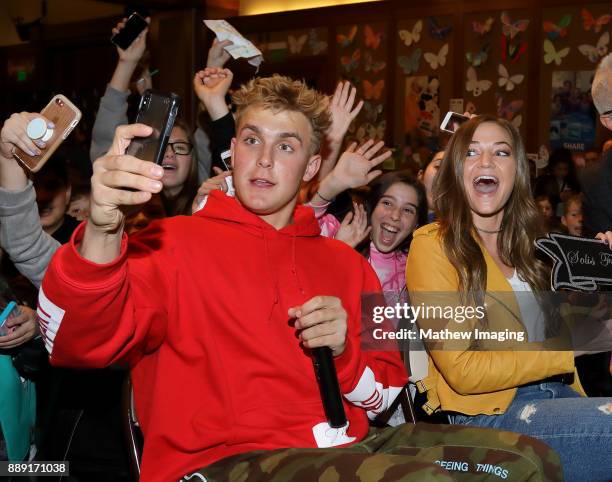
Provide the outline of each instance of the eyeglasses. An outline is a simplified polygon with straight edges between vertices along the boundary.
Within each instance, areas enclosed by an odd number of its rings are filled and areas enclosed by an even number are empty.
[[[168,145],[172,150],[175,155],[187,155],[191,153],[193,147],[190,143],[182,141],[178,141],[174,142],[168,142]]]

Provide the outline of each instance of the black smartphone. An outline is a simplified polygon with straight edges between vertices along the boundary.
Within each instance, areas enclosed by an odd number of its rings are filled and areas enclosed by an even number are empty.
[[[112,36],[111,41],[112,43],[123,50],[126,50],[134,41],[148,26],[148,24],[144,18],[137,13],[132,13],[128,19],[123,29],[116,34]]]
[[[127,149],[126,154],[161,165],[164,157],[168,141],[177,115],[181,100],[177,94],[160,92],[151,90],[146,90],[142,96],[137,116],[135,122],[144,124],[153,128],[153,133],[147,137],[137,137],[133,139]]]

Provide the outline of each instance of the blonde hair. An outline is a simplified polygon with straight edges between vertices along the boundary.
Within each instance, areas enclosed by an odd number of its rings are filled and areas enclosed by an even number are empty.
[[[311,154],[317,153],[320,149],[322,141],[331,124],[331,117],[328,107],[328,98],[321,93],[308,87],[304,81],[294,80],[288,77],[276,75],[269,77],[252,79],[233,94],[232,101],[237,108],[236,117],[236,123],[239,124],[241,116],[249,106],[260,106],[273,112],[290,111],[302,113],[310,123],[312,134],[310,150]]]

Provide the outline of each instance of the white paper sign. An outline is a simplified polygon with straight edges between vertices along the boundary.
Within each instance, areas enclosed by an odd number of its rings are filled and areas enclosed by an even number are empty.
[[[224,49],[235,59],[242,58],[246,58],[251,65],[258,67],[263,60],[262,53],[250,41],[245,38],[232,26],[226,20],[204,20],[205,25],[213,31],[219,41],[230,40],[234,43]]]

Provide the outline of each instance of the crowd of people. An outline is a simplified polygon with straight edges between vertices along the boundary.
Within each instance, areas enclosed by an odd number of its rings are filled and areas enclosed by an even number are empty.
[[[520,134],[511,123],[485,114],[473,115],[430,158],[403,170],[383,172],[381,164],[393,154],[378,139],[344,145],[345,134],[363,106],[350,82],[342,81],[329,97],[298,81],[276,75],[233,86],[226,41],[213,41],[204,69],[194,74],[193,87],[204,119],[195,129],[180,118],[172,130],[161,166],[125,154],[132,138],[151,135],[151,128],[128,119],[129,98],[153,87],[146,54],[146,29],[126,50],[118,49],[118,63],[99,105],[91,140],[91,183],[60,149],[31,181],[12,155],[17,147],[37,157],[48,146],[27,136],[27,124],[41,114],[22,112],[5,119],[0,135],[0,235],[3,289],[21,302],[18,315],[6,321],[7,333],[0,338],[0,460],[70,460],[73,480],[127,480],[121,430],[121,386],[128,371],[144,441],[142,481],[195,480],[266,481],[309,480],[534,480],[604,481],[612,479],[612,396],[610,353],[583,356],[547,335],[549,314],[540,295],[550,290],[551,266],[536,249],[536,239],[553,232],[598,239],[612,248],[612,149],[603,149],[597,162],[561,149],[553,152],[546,172],[534,177]],[[468,328],[484,329],[499,322],[528,334],[525,346],[499,351],[458,344],[448,349],[425,342],[406,351],[362,348],[362,295],[382,292],[385,303],[425,303],[434,292],[455,293],[463,305],[486,305],[487,293],[515,293],[516,299],[504,313],[491,306],[485,319]],[[310,352],[319,346],[331,349],[348,424],[333,428],[327,420]],[[603,126],[612,131],[612,54],[602,59],[593,81],[592,96]],[[392,413],[393,427],[377,428],[371,423],[395,408],[394,400],[406,386],[417,401],[421,422],[407,424],[400,412]],[[612,318],[612,308],[602,296],[599,308],[604,323]],[[438,326],[438,320],[421,319],[419,327]]]

